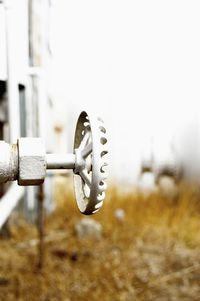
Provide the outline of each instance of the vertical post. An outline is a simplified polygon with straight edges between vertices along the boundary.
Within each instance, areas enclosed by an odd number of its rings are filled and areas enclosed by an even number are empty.
[[[40,135],[40,126],[39,122],[40,104],[41,99],[40,96],[40,91],[39,82],[41,75],[42,63],[42,54],[41,41],[43,37],[41,35],[41,21],[42,23],[41,12],[42,6],[39,0],[29,0],[28,4],[29,16],[29,80],[29,84],[31,92],[29,96],[28,106],[27,110],[31,118],[27,121],[29,124],[29,135],[34,136]],[[34,191],[37,191],[36,197],[37,199],[37,223],[39,240],[38,253],[38,268],[42,270],[44,259],[44,188],[42,185],[37,188],[32,187],[27,189],[27,191],[29,194],[29,202],[34,200],[33,198],[31,201],[31,195],[34,199]]]
[[[48,38],[47,34],[48,24],[47,16],[50,3],[49,0],[28,0],[29,20],[29,82],[30,92],[28,105],[29,105],[27,110],[31,118],[27,120],[29,124],[29,131],[32,136],[39,136],[45,139],[46,137],[46,123],[45,121],[47,105],[47,100],[46,85],[45,81],[47,76],[46,71],[48,55]],[[44,196],[45,198],[44,189],[44,185],[38,188],[28,188],[29,195],[29,199],[31,194],[30,189],[32,189],[32,193],[37,190],[38,216],[38,234],[40,240],[38,254],[39,258],[38,267],[42,269],[44,258],[44,217],[45,213],[44,206]]]
[[[39,254],[38,263],[38,268],[41,269],[43,268],[44,262],[44,221],[45,217],[44,208],[44,192],[43,185],[41,185],[39,186],[38,195],[38,225],[39,243],[38,250]]]
[[[8,81],[7,80],[8,103],[9,120],[10,140],[11,143],[15,143],[20,134],[20,117],[19,102],[18,79],[17,68],[16,64],[18,61],[15,50],[16,46],[15,27],[15,23],[13,22],[14,18],[14,13],[13,1],[9,1],[5,1],[6,23],[6,30],[7,58],[7,75]]]
[[[18,65],[17,67],[18,58],[16,54],[16,21],[15,23],[16,18],[15,13],[16,3],[13,1],[6,0],[3,1],[5,10],[6,44],[6,50],[7,58],[6,56],[7,66],[7,83],[8,105],[8,112],[9,134],[9,139],[10,143],[16,143],[17,139],[20,135],[20,114],[19,103],[18,76]],[[8,190],[5,194],[5,201],[8,194],[14,190],[16,192],[13,195],[11,206],[6,204],[7,214],[8,219],[9,214],[19,200],[17,196],[18,192],[15,186],[12,183]],[[8,235],[9,229],[7,221],[4,226],[3,226]],[[1,195],[1,206],[4,206],[3,202],[3,198]],[[19,194],[21,198],[21,192],[19,188]]]

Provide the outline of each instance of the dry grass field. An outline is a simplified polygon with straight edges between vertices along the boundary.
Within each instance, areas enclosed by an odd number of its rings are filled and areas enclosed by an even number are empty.
[[[0,300],[41,301],[132,301],[136,300],[153,301],[200,301],[200,195],[198,189],[184,185],[180,189],[179,195],[173,200],[164,197],[157,193],[146,198],[135,193],[124,193],[114,188],[109,190],[107,199],[102,210],[91,218],[102,224],[102,238],[98,240],[91,238],[79,239],[75,232],[75,224],[83,218],[78,211],[71,192],[66,190],[65,183],[56,186],[55,196],[56,202],[60,204],[54,213],[46,218],[45,229],[45,249],[44,266],[40,271],[37,266],[38,258],[38,243],[36,227],[26,223],[22,220],[18,221],[17,225],[11,227],[11,239],[0,239]],[[116,218],[114,212],[119,208],[123,209],[125,214],[122,220]]]

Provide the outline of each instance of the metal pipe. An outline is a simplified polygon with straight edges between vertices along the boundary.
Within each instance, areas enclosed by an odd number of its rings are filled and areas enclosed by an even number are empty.
[[[75,167],[75,155],[73,154],[48,154],[47,153],[46,158],[47,169],[74,169]]]
[[[15,54],[15,34],[14,30],[15,28],[15,24],[13,24],[13,12],[10,6],[12,4],[6,1],[0,1],[4,4],[6,16],[6,33],[7,55],[7,68],[8,90],[8,105],[9,115],[10,137],[10,142],[16,142],[16,140],[19,136],[20,131],[19,112],[19,101],[18,84],[16,74],[16,68],[15,64],[17,60],[16,61]],[[6,192],[0,200],[0,229],[7,220],[10,214],[13,210],[24,193],[24,188],[17,185],[17,183],[12,183]],[[12,178],[15,179],[15,171]]]
[[[15,16],[14,5],[13,7],[13,2],[9,1],[4,1],[6,17],[6,30],[7,58],[7,81],[8,103],[9,120],[10,140],[11,143],[15,143],[17,139],[20,135],[20,121],[19,98],[18,83],[17,72],[17,68],[16,63],[17,65],[18,60],[16,56],[16,30],[15,32],[16,25],[13,21]]]
[[[18,154],[17,145],[15,144],[10,144],[3,142],[5,141],[0,141],[0,183],[7,183],[5,182],[17,180],[18,174]]]
[[[0,228],[2,227],[7,220],[10,214],[13,210],[17,204],[18,202],[22,197],[24,193],[24,188],[17,185],[17,183],[12,183],[9,188],[9,189],[4,195],[1,199],[0,204],[0,213],[1,211],[0,218]]]

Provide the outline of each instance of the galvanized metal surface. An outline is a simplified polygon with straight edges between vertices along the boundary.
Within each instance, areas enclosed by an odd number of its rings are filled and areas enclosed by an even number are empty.
[[[47,169],[74,169],[75,167],[75,155],[73,154],[47,154],[46,157],[46,163]]]
[[[105,180],[107,176],[106,170],[104,169],[107,164],[106,156],[108,152],[107,147],[106,129],[102,120],[93,116],[89,117],[86,112],[82,112],[79,117],[76,129],[74,145],[74,154],[46,154],[43,140],[40,138],[19,138],[16,144],[11,145],[6,143],[3,141],[0,142],[0,182],[4,182],[18,180],[18,184],[22,186],[35,185],[39,185],[43,183],[46,175],[46,169],[74,169],[74,182],[76,198],[79,210],[84,214],[91,214],[97,211],[102,206],[105,195],[106,185]]]
[[[4,183],[8,181],[13,181],[17,179],[18,171],[18,158],[17,145],[11,145],[2,141],[0,141],[0,183]]]
[[[39,185],[43,183],[45,178],[46,172],[45,148],[44,145],[43,140],[40,138],[22,138],[18,139],[18,147],[19,165],[19,169],[18,184],[23,186],[34,185]]]
[[[107,144],[106,129],[104,124],[102,120],[93,116],[89,116],[86,112],[82,112],[79,117],[77,124],[75,136],[74,146],[74,150],[76,157],[74,180],[75,193],[78,207],[81,213],[88,215],[94,213],[100,209],[103,203],[105,196],[107,172],[104,168],[107,164],[106,156],[108,152],[107,148]]]

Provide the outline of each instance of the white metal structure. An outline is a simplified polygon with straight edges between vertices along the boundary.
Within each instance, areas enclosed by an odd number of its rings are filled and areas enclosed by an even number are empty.
[[[26,39],[23,39],[23,46],[19,48],[19,43],[15,43],[21,36],[17,34],[21,31],[19,29],[16,25],[20,11],[16,2],[5,0],[7,1],[1,1],[0,9],[1,17],[1,25],[4,30],[1,34],[1,59],[3,62],[0,75],[1,79],[7,82],[7,101],[8,113],[9,135],[9,142],[14,143],[20,135],[20,121],[19,98],[19,84],[23,82],[24,83],[23,71],[25,70],[27,56],[25,55],[26,43]],[[0,218],[0,228],[6,221],[10,214],[24,194],[24,188],[16,186],[13,182],[4,194],[0,201],[0,209],[1,213]],[[6,152],[0,154],[3,156],[5,161],[10,159],[6,156]],[[22,23],[26,23],[26,18],[23,18],[21,24],[21,28],[25,28]],[[3,149],[7,148],[6,144],[0,144]],[[5,168],[4,173],[5,177],[7,172]]]
[[[81,212],[85,214],[90,214],[95,212],[101,207],[105,194],[106,185],[104,180],[106,176],[104,169],[105,162],[104,157],[107,153],[106,145],[107,141],[105,137],[106,133],[105,127],[100,119],[96,119],[92,116],[88,117],[87,113],[82,113],[79,119],[77,127],[74,146],[74,153],[70,154],[46,154],[44,143],[46,146],[46,131],[47,127],[45,115],[47,108],[48,97],[45,85],[49,55],[48,42],[48,19],[49,1],[31,0],[5,0],[0,2],[0,9],[5,17],[3,22],[5,38],[0,35],[1,48],[5,43],[5,56],[2,60],[7,62],[3,71],[3,77],[0,73],[0,78],[4,80],[7,84],[8,121],[9,129],[10,144],[5,142],[5,137],[1,138],[0,143],[0,183],[17,180],[20,186],[29,186],[25,190],[14,183],[10,185],[7,192],[0,201],[0,211],[3,212],[0,216],[0,227],[5,223],[13,209],[24,195],[29,209],[32,205],[36,198],[36,189],[31,185],[39,185],[43,183],[46,176],[46,169],[73,169],[75,173],[74,179],[75,185],[75,192],[78,206]],[[19,85],[23,86],[25,97],[24,102],[23,115],[20,111],[21,107],[19,93]],[[26,138],[21,138],[20,128],[24,127],[23,134]],[[23,126],[20,126],[20,117],[23,117],[22,121]],[[87,120],[87,126],[85,126],[85,117]]]

